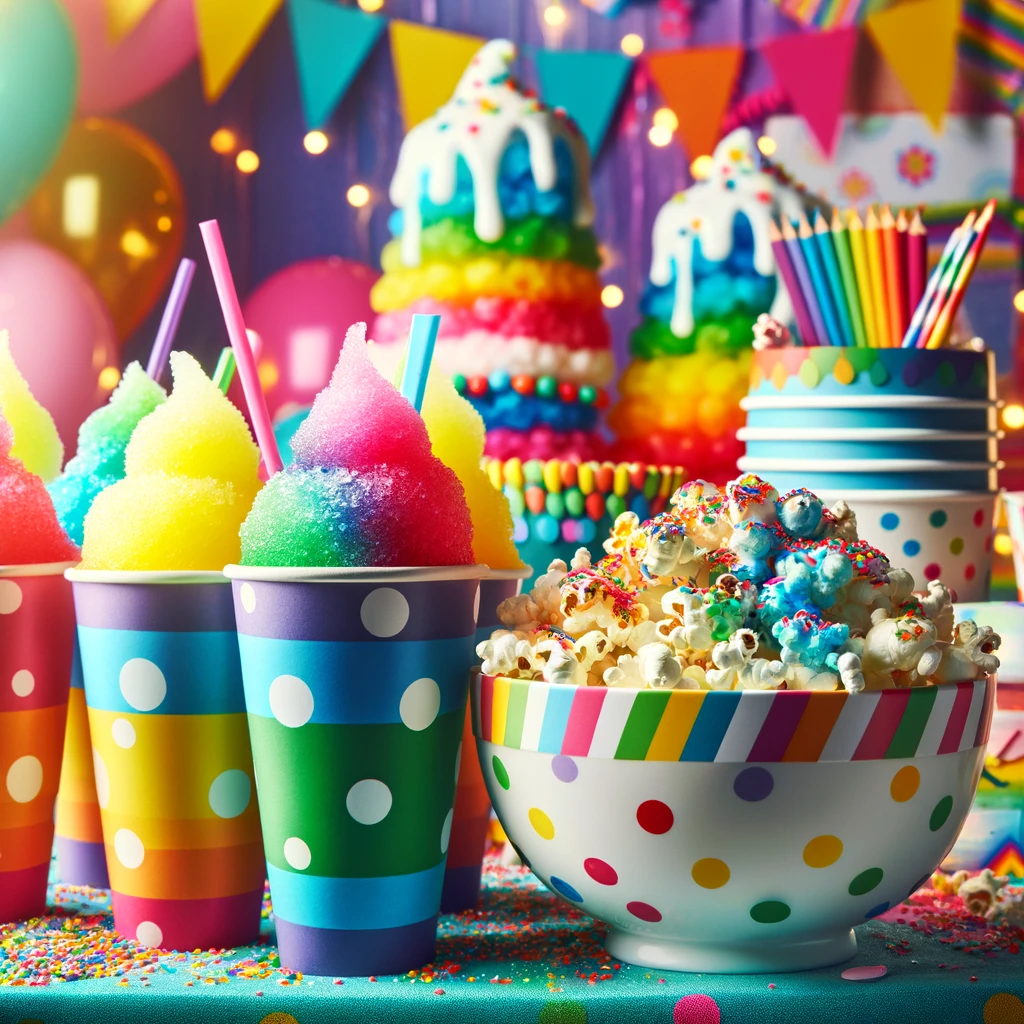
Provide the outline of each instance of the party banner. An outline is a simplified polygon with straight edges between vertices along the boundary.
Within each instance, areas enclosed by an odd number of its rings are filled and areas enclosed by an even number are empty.
[[[288,8],[295,56],[306,124],[309,129],[319,128],[328,120],[371,51],[387,23],[384,18],[322,0],[289,0]]]
[[[253,49],[284,0],[195,0],[200,59],[205,94],[208,102],[213,102],[221,96]]]
[[[959,44],[961,65],[972,80],[1009,107],[1016,116],[1024,115],[1024,5],[1018,0],[965,0]]]
[[[402,21],[392,21],[389,25],[393,60],[401,110],[406,131],[433,114],[441,106],[448,101],[469,62],[486,40],[473,36]]]
[[[632,60],[619,52],[599,51],[570,51],[536,50],[534,56],[542,98],[550,107],[562,107],[573,119],[586,139],[592,156],[596,157],[632,68]]]
[[[890,5],[894,0],[773,0],[784,13],[805,25],[821,29],[859,24],[868,16]]]
[[[105,0],[105,5],[107,18],[108,34],[112,42],[116,43],[132,32],[158,0]]]

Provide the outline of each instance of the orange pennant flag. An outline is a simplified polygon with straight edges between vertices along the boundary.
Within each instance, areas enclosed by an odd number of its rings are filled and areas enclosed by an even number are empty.
[[[219,98],[237,73],[282,4],[284,0],[195,0],[197,31],[204,90],[207,101],[212,102]]]
[[[888,8],[866,19],[866,26],[878,50],[899,80],[914,104],[937,131],[941,130],[943,119],[949,105],[954,83],[957,44],[961,17],[961,0],[912,0]]]
[[[654,52],[648,60],[649,69],[667,103],[678,119],[678,135],[691,161],[700,155],[711,154],[719,139],[721,124],[733,93],[745,52],[741,46],[719,47],[693,48]]]

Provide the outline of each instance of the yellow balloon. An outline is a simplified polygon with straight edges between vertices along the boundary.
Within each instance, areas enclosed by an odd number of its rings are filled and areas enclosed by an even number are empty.
[[[130,125],[112,119],[91,117],[76,122],[70,130],[58,158],[27,205],[35,237],[69,256],[93,280],[112,315],[119,336],[123,341],[145,318],[161,294],[178,261],[184,240],[185,220],[183,192],[178,175],[168,156],[153,140]]]

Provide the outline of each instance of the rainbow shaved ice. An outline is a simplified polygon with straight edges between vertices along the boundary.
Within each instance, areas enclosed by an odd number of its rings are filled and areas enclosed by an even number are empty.
[[[82,544],[84,530],[84,519],[97,495],[125,476],[125,453],[134,429],[142,419],[166,401],[166,391],[148,376],[138,362],[132,362],[127,368],[107,404],[91,414],[79,428],[77,454],[68,461],[62,474],[48,488],[62,526],[75,543]]]
[[[51,481],[60,474],[64,450],[58,431],[50,414],[34,397],[28,384],[13,359],[8,332],[3,329],[0,333],[0,410],[13,432],[14,440],[11,456],[21,461],[29,472],[37,475],[45,481]]]
[[[138,423],[125,450],[125,477],[100,492],[85,518],[82,568],[116,570],[217,570],[238,559],[240,552],[238,530],[261,485],[258,475],[259,453],[243,417],[188,353],[174,352],[169,356],[174,385],[170,398]]]
[[[365,323],[350,328],[330,383],[317,397],[309,415],[292,439],[295,462],[272,478],[260,493],[241,530],[243,564],[265,566],[425,566],[473,564],[473,528],[463,489],[455,473],[431,453],[426,426],[407,400],[372,367],[365,339]]]
[[[14,440],[13,430],[7,420],[0,414],[0,546],[0,565],[78,561],[79,551],[60,527],[52,502],[40,477],[27,469],[22,462],[12,455]]]

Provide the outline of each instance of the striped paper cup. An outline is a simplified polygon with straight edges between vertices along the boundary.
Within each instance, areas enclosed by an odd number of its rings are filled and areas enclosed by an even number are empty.
[[[257,941],[264,882],[264,863],[230,587],[220,572],[111,572],[74,570],[67,573],[73,584],[97,793],[111,887],[115,929],[147,946],[180,949],[231,947]]]
[[[526,861],[550,888],[579,909],[612,925],[606,947],[614,957],[658,969],[721,973],[760,973],[821,967],[845,961],[857,952],[852,926],[878,916],[919,888],[951,848],[967,815],[980,777],[995,691],[995,678],[936,687],[866,692],[636,690],[564,686],[480,676],[472,689],[474,728],[485,779],[501,824]]]
[[[0,566],[0,787],[0,924],[41,915],[46,909],[47,882],[53,841],[53,809],[58,787],[67,711],[74,631],[74,611],[70,587],[62,575],[72,562]]]
[[[228,566],[224,571],[232,579],[242,665],[279,952],[283,965],[306,973],[339,976],[395,973],[419,967],[433,958],[460,753],[482,566],[393,569],[295,569]]]

